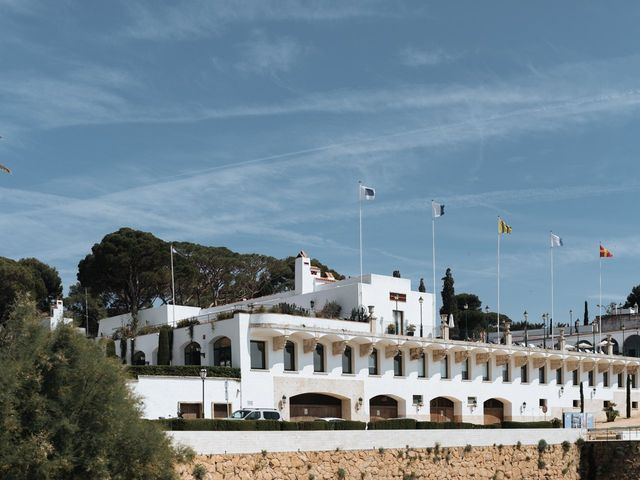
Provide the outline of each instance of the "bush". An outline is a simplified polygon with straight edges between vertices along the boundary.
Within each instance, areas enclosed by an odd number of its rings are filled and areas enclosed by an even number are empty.
[[[270,420],[246,421],[219,419],[190,419],[173,418],[169,419],[147,420],[158,425],[164,430],[177,431],[281,431],[314,430],[364,430],[367,425],[363,422],[353,421],[331,422],[317,421],[295,422]]]
[[[322,318],[327,318],[332,319],[339,318],[342,310],[342,306],[336,301],[331,301],[326,303],[320,311],[319,314]]]
[[[309,316],[309,311],[305,309],[294,304],[282,303],[273,306],[270,310],[271,313],[276,313],[288,315],[305,316]]]
[[[419,429],[487,429],[500,428],[500,424],[496,424],[484,425],[462,422],[437,422],[421,421],[417,423],[416,428]]]
[[[135,365],[133,366],[127,366],[126,369],[129,374],[136,378],[140,375],[161,376],[200,376],[200,368],[206,368],[208,372],[208,377],[236,378],[240,378],[240,368],[212,366],[198,366],[194,365],[184,366],[154,365]]]
[[[334,422],[328,422],[334,426],[333,430],[365,430],[367,425],[366,422],[356,421],[352,421],[344,420],[346,421]]]
[[[115,358],[116,356],[115,343],[113,339],[107,339],[105,349],[105,353],[107,357],[111,358]]]
[[[409,429],[417,429],[417,421],[414,419],[390,419],[374,422],[368,422],[368,430],[386,430]]]
[[[542,439],[540,440],[539,440],[537,448],[539,453],[541,454],[542,453],[547,449],[548,445],[546,441],[547,440]]]
[[[197,464],[193,469],[192,473],[193,477],[197,480],[201,480],[204,479],[207,472],[206,468],[201,464]]]
[[[138,329],[137,334],[139,336],[155,333],[157,333],[161,330],[162,326],[154,325],[144,325]]]
[[[331,426],[330,422],[318,421],[305,421],[301,422],[298,422],[298,430],[329,430]]]
[[[141,419],[142,412],[138,401],[127,384],[127,378],[116,360],[104,358],[101,346],[79,334],[72,327],[61,325],[52,333],[41,328],[34,307],[19,303],[0,331],[0,403],[4,414],[0,416],[0,478],[15,478],[54,479],[83,478],[174,479],[173,462],[176,458],[166,435],[155,425]]]
[[[200,324],[199,320],[196,318],[189,318],[178,321],[176,325],[176,328],[182,328]]]

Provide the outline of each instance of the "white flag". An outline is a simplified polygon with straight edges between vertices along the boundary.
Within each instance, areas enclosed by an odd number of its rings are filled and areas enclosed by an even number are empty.
[[[551,233],[551,247],[558,247],[563,246],[563,242],[562,238],[555,234]]]
[[[373,188],[362,185],[360,185],[360,200],[374,200],[375,198],[375,189]]]
[[[445,206],[444,204],[437,203],[432,201],[432,206],[433,218],[437,218],[441,216],[445,214],[444,210]]]

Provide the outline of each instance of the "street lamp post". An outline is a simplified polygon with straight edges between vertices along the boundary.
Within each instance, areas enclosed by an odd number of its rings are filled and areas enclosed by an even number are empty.
[[[424,300],[423,297],[419,297],[420,311],[420,337],[423,337],[423,304]]]
[[[525,347],[528,347],[528,314],[526,310],[525,310],[523,315],[524,315],[525,328],[524,335],[524,339]]]
[[[489,337],[488,339],[489,333],[489,322],[488,317],[489,311],[489,307],[487,304],[485,307],[485,319],[486,331],[486,335],[485,342],[489,343]]]
[[[547,328],[547,324],[548,314],[546,313],[542,315],[543,323],[543,348],[546,349]]]
[[[200,418],[205,418],[205,380],[209,371],[205,368],[201,368],[200,371],[200,377],[202,381],[202,417]]]

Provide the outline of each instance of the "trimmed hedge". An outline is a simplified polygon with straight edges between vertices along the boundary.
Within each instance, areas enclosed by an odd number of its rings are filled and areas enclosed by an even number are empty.
[[[346,430],[364,430],[368,426],[368,430],[431,429],[488,429],[505,428],[509,429],[520,428],[554,428],[555,423],[551,421],[527,422],[520,422],[506,421],[501,424],[482,425],[462,422],[430,422],[424,421],[418,422],[414,419],[393,419],[367,423],[356,421],[340,421],[336,422],[314,421],[292,422],[287,421],[265,420],[252,421],[217,419],[187,419],[174,418],[170,419],[148,420],[161,426],[163,430],[184,431],[293,431]]]
[[[555,420],[547,421],[518,422],[512,421],[506,421],[502,422],[502,428],[508,429],[527,428],[559,428],[561,423],[557,420],[557,427]]]
[[[196,365],[182,366],[154,365],[142,365],[138,366],[126,366],[127,372],[136,378],[140,375],[163,376],[200,376],[200,368],[206,368],[208,372],[208,377],[240,378],[240,368],[213,366],[194,366]]]
[[[414,419],[408,419],[393,419],[383,420],[375,422],[368,422],[368,430],[386,430],[409,429],[417,429],[417,421]]]
[[[173,418],[171,419],[148,420],[161,426],[161,429],[173,431],[279,431],[316,430],[364,430],[366,426],[365,422],[352,421],[330,422],[319,421],[295,422],[268,420],[249,421],[243,420],[207,419],[187,419]]]

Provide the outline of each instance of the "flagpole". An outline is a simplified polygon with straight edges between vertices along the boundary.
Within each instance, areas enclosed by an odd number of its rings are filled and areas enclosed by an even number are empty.
[[[554,349],[553,329],[552,325],[554,317],[554,274],[553,243],[553,237],[550,237],[550,248],[551,270],[551,320],[550,324],[551,338],[551,348]],[[550,233],[553,235],[553,232]]]
[[[360,277],[360,282],[362,282],[363,270],[363,255],[362,250],[363,246],[362,235],[362,183],[363,182],[359,181],[358,193],[359,215],[359,255]]]
[[[172,308],[173,326],[175,326],[175,289],[174,270],[173,253],[174,249],[173,248],[173,244],[170,244],[170,256],[171,272],[172,294]]]
[[[599,338],[598,343],[602,342],[601,341],[601,329],[602,307],[602,255],[599,248],[599,320],[598,324],[599,330]],[[600,242],[600,248],[603,246]],[[594,354],[596,351],[594,345]]]
[[[500,243],[501,231],[500,233],[501,225],[501,219],[498,215],[498,222],[499,228],[498,228],[497,251],[497,340],[500,344]]]
[[[433,299],[432,303],[433,311],[433,330],[432,337],[435,338],[436,336],[436,318],[437,320],[436,311],[437,304],[436,281],[436,267],[435,244],[435,224],[434,203],[433,199],[431,204],[432,208],[431,210],[432,214],[432,260],[433,282]]]

